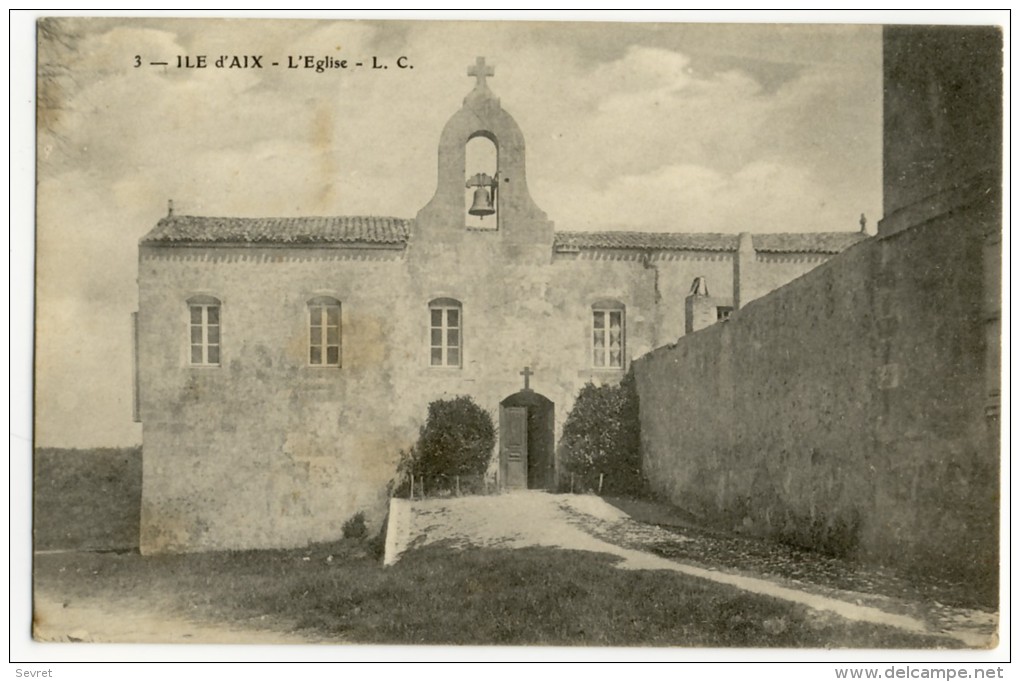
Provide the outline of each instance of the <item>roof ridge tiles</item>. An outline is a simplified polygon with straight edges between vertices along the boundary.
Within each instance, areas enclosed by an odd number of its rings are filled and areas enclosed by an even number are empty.
[[[144,244],[232,244],[243,243],[288,244],[325,244],[346,243],[407,245],[414,219],[375,215],[338,215],[259,217],[201,216],[177,214],[166,216],[140,241]],[[729,252],[737,249],[739,238],[738,233],[704,232],[665,232],[605,230],[601,231],[554,231],[554,249],[561,251],[576,251],[580,249],[626,249]],[[868,237],[858,231],[814,232],[753,233],[752,239],[756,251],[778,253],[836,253]]]
[[[406,243],[413,220],[391,216],[349,215],[325,216],[247,217],[171,215],[163,218],[141,241],[145,243],[373,243],[400,244]]]
[[[555,233],[554,246],[560,250],[576,250],[581,248],[691,250],[706,251],[734,251],[738,248],[739,233],[699,232],[669,232],[601,231],[596,232],[563,231]],[[756,251],[783,253],[810,252],[823,253],[836,253],[868,237],[858,231],[820,232],[752,233],[752,242]]]

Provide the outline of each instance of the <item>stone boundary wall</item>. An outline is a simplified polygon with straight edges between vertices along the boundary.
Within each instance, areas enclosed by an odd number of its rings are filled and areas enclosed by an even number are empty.
[[[994,584],[998,575],[998,421],[985,410],[988,365],[986,323],[986,272],[998,266],[988,262],[987,235],[998,219],[994,202],[978,200],[892,235],[862,242],[789,284],[735,311],[731,319],[687,336],[634,362],[641,409],[643,468],[653,490],[679,506],[760,534],[833,553]]]

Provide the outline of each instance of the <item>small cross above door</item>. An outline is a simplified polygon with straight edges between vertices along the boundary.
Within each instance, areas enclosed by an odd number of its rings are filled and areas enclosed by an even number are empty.
[[[534,374],[530,368],[530,366],[526,366],[519,374],[524,377],[524,390],[530,390],[530,377]]]

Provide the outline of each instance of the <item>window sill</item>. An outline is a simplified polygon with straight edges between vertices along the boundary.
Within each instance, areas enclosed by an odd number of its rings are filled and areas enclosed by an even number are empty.
[[[595,377],[604,378],[618,378],[624,376],[627,371],[627,367],[619,368],[598,368],[591,368],[578,371],[578,377],[582,379]]]

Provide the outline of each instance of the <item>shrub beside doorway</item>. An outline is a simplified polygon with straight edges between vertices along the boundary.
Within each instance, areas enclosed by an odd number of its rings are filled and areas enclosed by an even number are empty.
[[[409,450],[402,451],[394,493],[402,497],[410,494],[410,477],[414,476],[416,497],[420,492],[423,485],[428,495],[484,492],[486,472],[492,459],[495,443],[496,432],[491,415],[468,396],[459,396],[452,399],[437,400],[429,403],[427,422],[421,427],[417,441]]]
[[[590,382],[582,387],[565,422],[560,443],[561,473],[560,490],[578,492],[595,492],[618,495],[638,495],[645,491],[641,472],[639,402],[633,373],[629,372],[619,384],[597,386]]]

